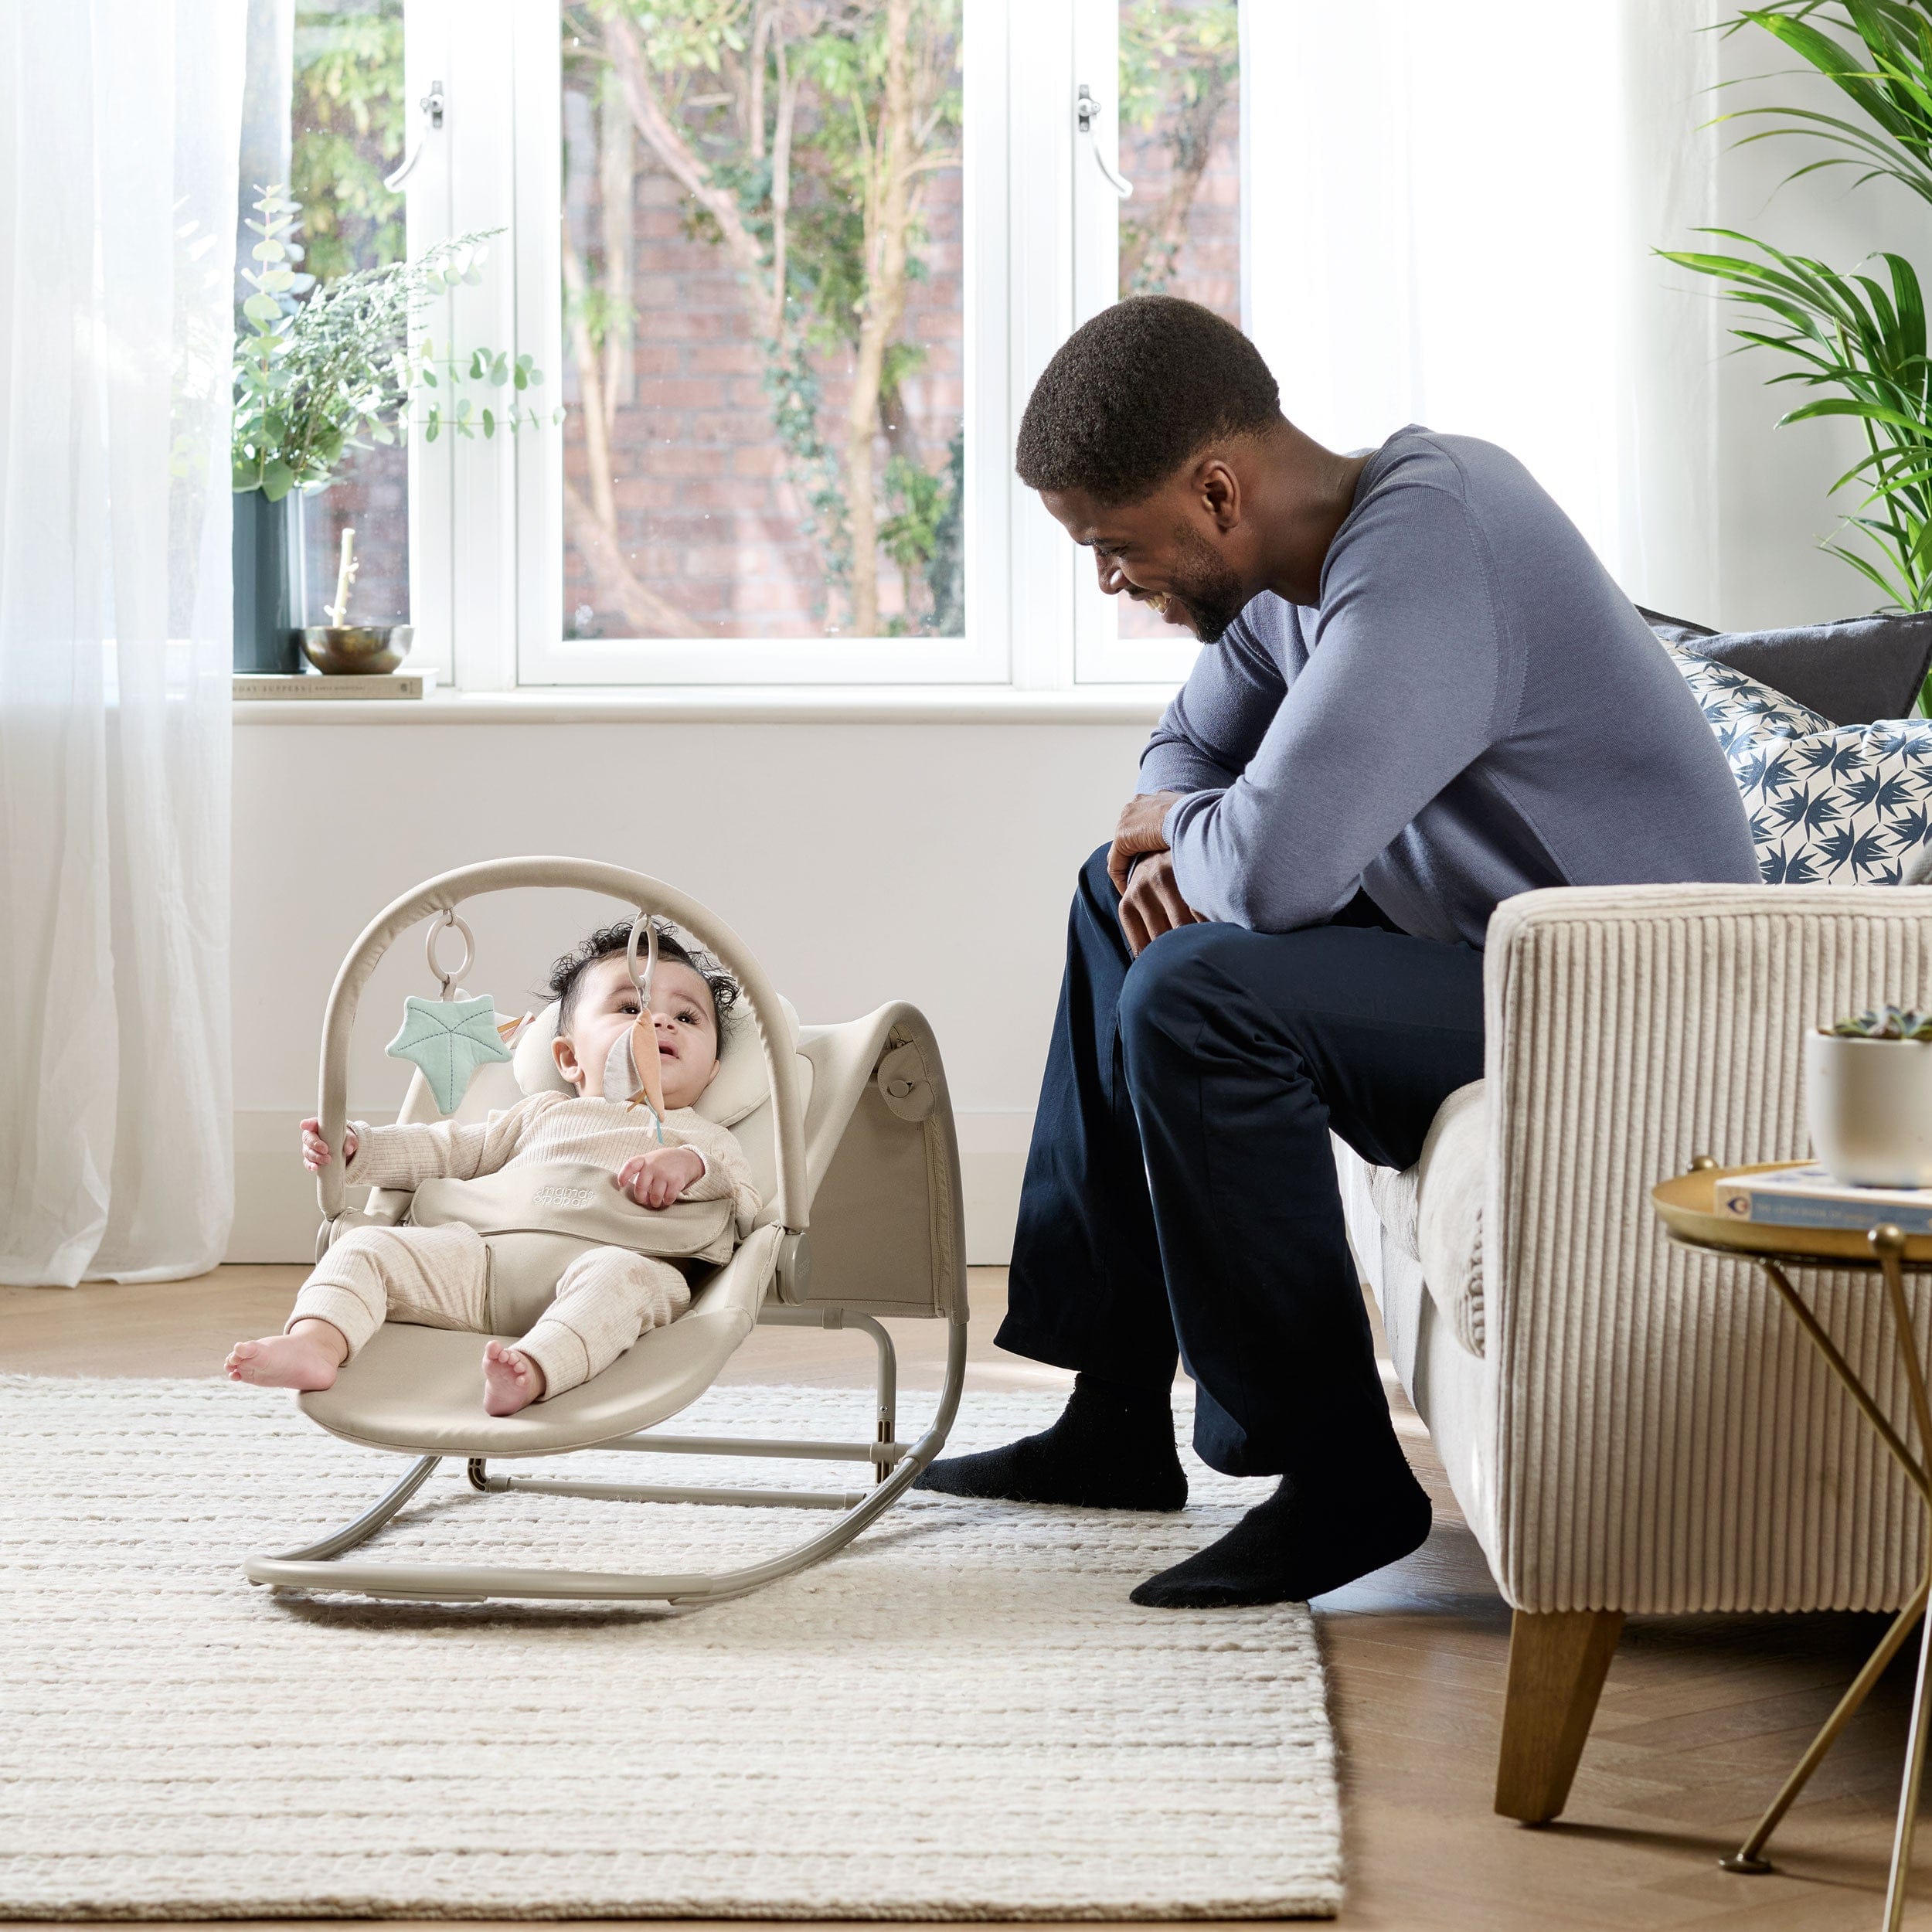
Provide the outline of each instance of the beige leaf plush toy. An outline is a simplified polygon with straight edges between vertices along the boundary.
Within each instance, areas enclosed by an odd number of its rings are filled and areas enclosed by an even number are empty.
[[[634,1105],[641,1102],[648,1105],[661,1125],[665,1110],[660,1060],[654,1019],[647,1010],[616,1042],[606,1063],[603,1090],[606,1098]]]

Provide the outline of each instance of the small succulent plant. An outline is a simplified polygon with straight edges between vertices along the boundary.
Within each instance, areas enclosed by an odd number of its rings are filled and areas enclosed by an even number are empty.
[[[1932,1012],[1921,1012],[1888,1005],[1880,1009],[1839,1019],[1825,1031],[1835,1036],[1877,1040],[1932,1042]]]

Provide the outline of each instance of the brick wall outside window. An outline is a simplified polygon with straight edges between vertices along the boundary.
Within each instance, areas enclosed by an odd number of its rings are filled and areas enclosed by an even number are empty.
[[[814,546],[801,531],[804,505],[775,433],[764,379],[765,365],[724,248],[687,233],[681,187],[665,173],[639,172],[634,200],[635,403],[616,409],[610,445],[621,542],[633,573],[694,619],[694,634],[763,638],[821,636],[844,621],[841,598],[826,596]],[[941,470],[964,406],[959,173],[954,168],[929,176],[925,201],[927,278],[910,287],[900,338],[920,345],[926,360],[905,383],[903,447],[930,471]],[[565,634],[622,636],[622,620],[600,608],[588,572],[566,534]],[[852,358],[844,349],[813,358],[822,389],[819,432],[835,451],[842,446]],[[574,411],[565,431],[566,474],[587,493],[590,480],[575,370],[566,352],[562,395]],[[881,560],[881,617],[889,621],[905,609],[899,572]],[[572,219],[587,236],[598,232],[601,217],[588,193]],[[883,478],[893,444],[883,430],[875,441],[875,474]]]

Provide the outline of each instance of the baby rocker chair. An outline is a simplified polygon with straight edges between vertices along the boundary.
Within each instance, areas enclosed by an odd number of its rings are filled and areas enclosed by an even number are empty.
[[[474,950],[459,906],[485,893],[536,886],[597,892],[636,910],[632,947],[654,914],[689,931],[735,976],[745,996],[722,1028],[720,1066],[698,1111],[731,1131],[743,1147],[766,1206],[728,1261],[694,1284],[691,1308],[586,1383],[508,1417],[491,1417],[481,1407],[480,1335],[389,1322],[342,1369],[332,1387],[298,1399],[311,1419],[343,1440],[414,1458],[403,1478],[359,1519],[307,1547],[247,1560],[247,1578],[276,1590],[318,1590],[438,1602],[520,1598],[695,1602],[733,1597],[794,1572],[844,1546],[893,1504],[944,1447],[962,1390],[968,1318],[962,1206],[954,1120],[937,1046],[922,1015],[899,1003],[839,1026],[801,1029],[741,940],[707,910],[669,886],[614,864],[532,856],[471,866],[437,877],[394,902],[365,930],[338,972],[327,1007],[321,1052],[320,1124],[329,1147],[341,1148],[346,1122],[349,1048],[360,992],[393,941],[427,917],[430,969],[441,983],[441,1002],[413,999],[398,1046],[444,1022],[455,1053],[420,1063],[399,1118],[407,1123],[444,1116],[452,1100],[451,1062],[479,1061],[454,1104],[454,1117],[471,1121],[559,1080],[549,1051],[555,1008],[526,1025],[511,1056],[497,1042],[499,1017],[480,998],[459,1017],[455,985]],[[837,1509],[831,1526],[781,1556],[719,1574],[657,1574],[339,1561],[396,1515],[445,1458],[464,1458],[472,1488],[622,1499]],[[757,1324],[865,1332],[876,1347],[876,1402],[871,1440],[835,1441],[676,1436],[656,1431],[707,1389]],[[849,1461],[870,1465],[874,1486],[852,1492],[635,1485],[492,1472],[489,1465],[592,1449]],[[949,1325],[944,1387],[931,1427],[910,1447],[896,1439],[896,1355],[881,1315],[941,1319]],[[374,1189],[364,1210],[345,1208],[342,1161],[320,1169],[318,1254],[352,1227],[400,1220],[412,1197],[402,1191]],[[437,942],[452,927],[464,941],[464,961],[452,971],[437,964]]]

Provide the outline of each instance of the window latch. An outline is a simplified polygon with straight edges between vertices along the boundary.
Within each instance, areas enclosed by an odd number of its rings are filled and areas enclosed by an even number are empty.
[[[1086,83],[1078,87],[1076,104],[1077,131],[1088,138],[1091,151],[1098,168],[1116,195],[1123,201],[1131,198],[1134,192],[1133,183],[1122,177],[1105,157],[1100,147],[1096,125],[1101,113],[1101,104]]]
[[[430,130],[439,131],[443,128],[446,103],[443,83],[439,80],[433,81],[430,90],[418,104]],[[392,192],[397,192],[421,159],[427,141],[426,136],[419,138],[417,146],[396,170],[383,178],[383,186]]]

